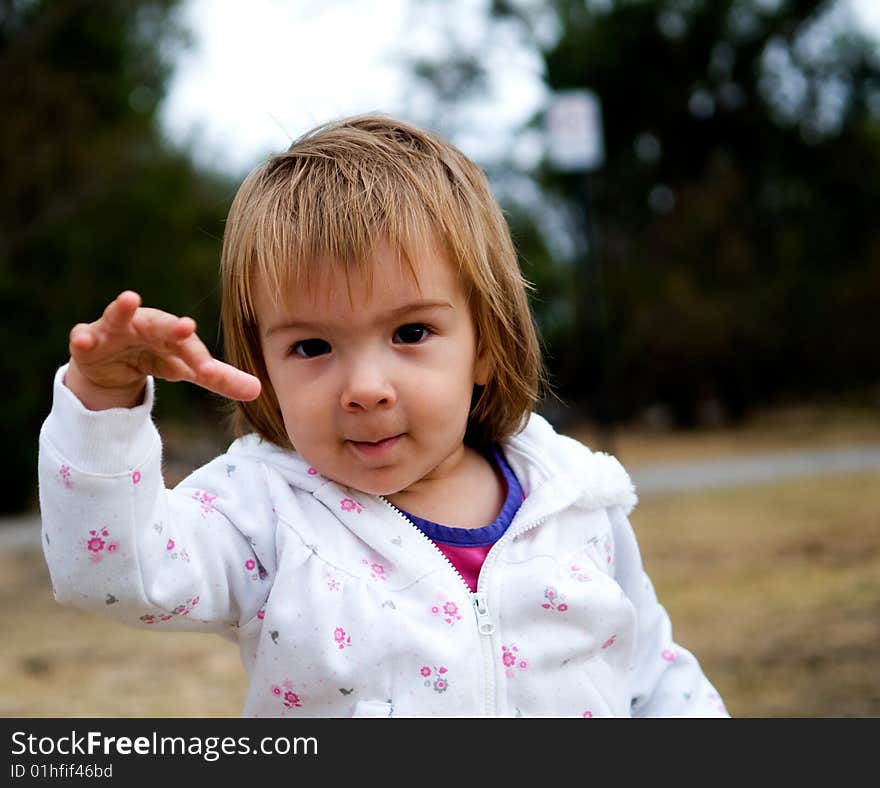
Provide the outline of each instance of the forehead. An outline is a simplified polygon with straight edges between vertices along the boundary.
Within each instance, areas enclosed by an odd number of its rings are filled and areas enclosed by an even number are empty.
[[[381,240],[366,259],[361,261],[322,260],[313,262],[275,285],[261,280],[255,284],[255,308],[257,320],[261,323],[271,315],[307,313],[324,316],[329,322],[335,314],[362,310],[373,306],[390,309],[421,301],[443,301],[455,306],[464,305],[467,301],[465,288],[459,271],[439,244],[426,244],[407,253]]]

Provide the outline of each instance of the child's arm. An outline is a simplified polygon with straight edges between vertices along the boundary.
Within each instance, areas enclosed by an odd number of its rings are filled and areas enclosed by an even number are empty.
[[[729,716],[718,693],[706,677],[694,655],[674,642],[671,623],[665,609],[658,601],[651,582],[644,570],[636,539],[626,514],[619,508],[610,509],[611,520],[613,524],[616,578],[635,607],[638,621],[637,644],[633,674],[632,716],[657,717],[725,717]]]
[[[71,335],[71,364],[56,375],[53,409],[45,421],[40,438],[40,496],[44,549],[58,600],[106,613],[129,623],[222,630],[253,617],[263,602],[274,567],[273,519],[268,495],[260,495],[261,472],[240,461],[236,480],[228,479],[223,462],[213,462],[193,474],[186,488],[166,491],[161,472],[161,442],[150,417],[153,389],[150,370],[170,379],[186,379],[230,396],[250,396],[260,389],[245,374],[213,360],[194,333],[192,321],[139,307],[137,294],[123,293],[95,324],[76,326]]]

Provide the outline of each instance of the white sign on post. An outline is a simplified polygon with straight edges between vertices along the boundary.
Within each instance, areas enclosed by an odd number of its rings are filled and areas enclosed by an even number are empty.
[[[583,89],[556,91],[546,114],[546,124],[549,160],[557,170],[569,172],[595,170],[604,163],[604,147],[602,126],[601,107],[598,97],[591,91]]]

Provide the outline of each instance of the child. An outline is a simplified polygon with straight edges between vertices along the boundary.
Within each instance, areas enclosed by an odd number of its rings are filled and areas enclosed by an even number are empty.
[[[142,307],[137,293],[124,292],[93,323],[76,325],[70,335],[70,362],[57,372],[53,408],[41,432],[40,489],[45,551],[57,599],[137,625],[218,633],[238,639],[250,681],[245,716],[728,716],[692,654],[672,642],[670,623],[644,573],[628,516],[637,499],[620,463],[559,434],[534,412],[542,375],[539,348],[508,228],[481,171],[449,143],[386,116],[361,116],[319,127],[255,170],[243,183],[230,210],[222,254],[223,324],[228,365],[213,359],[196,335],[193,320]],[[154,377],[194,382],[235,401],[238,439],[221,455],[168,491],[161,476],[161,442],[150,419]]]

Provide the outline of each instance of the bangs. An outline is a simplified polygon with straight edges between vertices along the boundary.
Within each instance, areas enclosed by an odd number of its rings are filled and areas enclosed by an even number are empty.
[[[320,286],[322,278],[341,267],[347,274],[357,271],[371,284],[371,257],[381,241],[400,254],[400,263],[412,272],[413,263],[444,238],[445,214],[449,211],[448,199],[450,184],[444,172],[438,172],[439,182],[417,176],[412,163],[375,156],[375,150],[362,151],[348,138],[346,148],[328,152],[326,139],[320,151],[308,151],[308,140],[295,143],[288,152],[271,158],[245,181],[231,209],[228,228],[234,228],[230,242],[230,263],[237,261],[239,270],[228,271],[239,290],[247,320],[254,320],[254,286],[258,281],[273,298],[280,299],[288,289]]]

